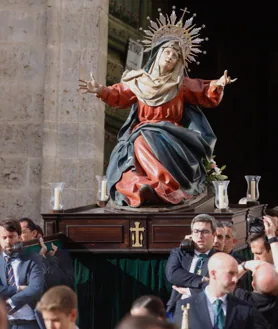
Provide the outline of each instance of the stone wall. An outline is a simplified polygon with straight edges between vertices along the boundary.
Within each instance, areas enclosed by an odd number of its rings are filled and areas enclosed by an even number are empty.
[[[0,216],[13,215],[17,217],[28,216],[39,222],[41,213],[50,211],[49,203],[50,195],[50,182],[65,181],[64,202],[65,209],[95,203],[95,175],[103,173],[104,122],[104,105],[91,94],[81,95],[78,91],[78,81],[80,77],[88,79],[90,70],[100,82],[105,84],[107,56],[108,0],[2,0],[0,4],[0,19],[1,23],[0,40],[0,96],[1,103],[0,129],[1,133],[0,154]]]

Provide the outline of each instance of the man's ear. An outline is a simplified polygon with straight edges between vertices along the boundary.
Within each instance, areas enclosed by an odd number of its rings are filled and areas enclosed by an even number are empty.
[[[209,278],[215,280],[216,280],[216,271],[215,270],[211,270],[209,274]]]
[[[78,315],[77,309],[72,309],[69,315],[71,322],[74,322],[75,323],[77,319],[77,313]]]
[[[38,231],[36,229],[32,231],[32,237],[35,239],[37,237],[38,233]]]
[[[233,242],[234,246],[236,245],[238,240],[235,238],[233,238]]]

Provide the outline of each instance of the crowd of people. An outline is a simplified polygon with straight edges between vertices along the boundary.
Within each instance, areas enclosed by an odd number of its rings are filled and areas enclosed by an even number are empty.
[[[253,254],[252,260],[245,260],[234,248],[237,242],[235,228],[231,222],[217,222],[212,216],[205,214],[198,215],[191,221],[191,235],[187,235],[185,239],[192,239],[194,248],[176,248],[171,251],[166,266],[166,277],[172,285],[172,292],[167,304],[163,308],[160,299],[155,296],[143,296],[133,303],[130,314],[124,317],[118,325],[116,329],[162,328],[176,328],[189,329],[212,328],[222,329],[245,328],[264,328],[271,329],[278,328],[278,305],[277,301],[278,293],[278,284],[277,263],[278,259],[277,218],[277,212],[270,212],[262,219],[263,229],[258,233],[250,233],[249,244]],[[249,271],[252,277],[251,288],[245,288],[242,280]]]
[[[159,296],[149,295],[139,296],[130,306],[130,312],[124,316],[118,324],[116,329],[156,329],[160,328],[181,329],[217,328],[222,329],[243,328],[273,329],[278,328],[278,276],[277,272],[278,258],[277,217],[269,215],[263,216],[263,229],[259,232],[250,234],[249,243],[254,259],[246,260],[234,250],[237,242],[235,228],[231,222],[218,222],[209,214],[199,214],[191,221],[191,234],[184,237],[192,242],[191,247],[185,248],[178,247],[171,250],[165,269],[165,276],[172,285],[172,290],[166,305]],[[0,329],[75,329],[78,315],[77,295],[74,289],[73,265],[69,253],[65,249],[59,248],[52,243],[50,251],[44,243],[42,230],[29,218],[16,219],[10,217],[0,222],[0,244],[1,248],[0,263]],[[27,241],[38,238],[41,246],[40,252],[18,252],[12,247],[20,241]],[[244,284],[244,276],[249,271],[252,275],[251,288]]]

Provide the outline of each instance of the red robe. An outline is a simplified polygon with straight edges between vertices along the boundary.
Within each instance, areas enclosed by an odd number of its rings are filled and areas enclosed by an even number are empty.
[[[184,103],[210,108],[215,107],[220,103],[223,95],[222,88],[219,88],[214,85],[210,86],[211,80],[192,79],[185,77],[183,83],[174,99],[164,104],[154,107],[149,106],[138,100],[135,94],[129,89],[121,83],[108,87],[104,87],[101,93],[98,97],[110,106],[118,108],[125,108],[129,107],[136,102],[138,102],[138,115],[139,123],[133,130],[146,123],[153,123],[167,121],[179,126],[183,115]],[[155,156],[142,135],[139,135],[134,143],[134,151],[136,159],[136,171],[129,170],[123,173],[121,179],[116,184],[116,190],[125,196],[128,204],[133,207],[138,207],[145,201],[143,196],[139,190],[145,184],[152,187],[158,197],[166,203],[177,204],[183,200],[190,197],[181,187],[179,183]]]

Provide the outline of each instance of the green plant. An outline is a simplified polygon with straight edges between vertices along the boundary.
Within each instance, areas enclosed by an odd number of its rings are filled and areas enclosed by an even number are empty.
[[[205,168],[207,177],[206,178],[205,182],[207,185],[211,185],[211,182],[217,180],[225,180],[229,177],[227,176],[222,174],[223,171],[226,167],[226,165],[223,165],[223,166],[219,168],[214,160],[216,156],[214,155],[213,155],[210,160],[204,159],[203,160],[203,164]]]

